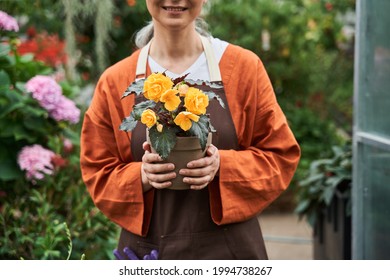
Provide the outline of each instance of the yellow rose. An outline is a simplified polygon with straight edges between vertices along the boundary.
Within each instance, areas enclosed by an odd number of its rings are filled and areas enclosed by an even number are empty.
[[[174,111],[179,105],[181,101],[178,95],[179,91],[174,89],[170,89],[166,91],[161,95],[160,101],[164,103],[164,107],[169,111]]]
[[[197,115],[205,114],[206,113],[206,109],[209,104],[209,101],[208,96],[198,89],[193,87],[190,87],[187,92],[184,100],[185,106],[189,112],[190,112]]]
[[[157,102],[159,101],[162,94],[173,86],[173,83],[170,78],[160,73],[153,73],[148,77],[144,83],[143,91],[144,93],[145,98]]]
[[[192,125],[192,121],[198,122],[199,118],[200,117],[190,112],[180,112],[176,117],[174,120],[175,124],[181,127],[182,130],[186,131],[190,129]]]
[[[147,126],[149,128],[156,124],[157,120],[157,118],[155,112],[150,109],[146,109],[141,115],[141,122]]]

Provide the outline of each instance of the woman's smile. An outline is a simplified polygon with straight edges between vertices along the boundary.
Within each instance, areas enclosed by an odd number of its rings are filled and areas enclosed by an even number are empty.
[[[163,6],[165,7],[161,7],[165,10],[169,12],[182,12],[188,9],[189,8],[181,7],[177,7],[167,6]]]
[[[154,27],[159,30],[173,31],[177,33],[179,29],[183,31],[187,28],[193,28],[193,24],[195,20],[200,14],[202,10],[203,5],[207,0],[146,0],[147,7],[152,17],[154,23]],[[157,31],[160,33],[163,31]]]

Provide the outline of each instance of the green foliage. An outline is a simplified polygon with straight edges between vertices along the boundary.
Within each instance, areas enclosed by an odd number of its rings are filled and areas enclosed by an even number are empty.
[[[330,1],[320,0],[316,1],[306,0],[289,1],[285,0],[276,1],[272,0],[235,0],[233,1],[211,1],[210,8],[206,16],[213,35],[249,49],[258,54],[264,63],[279,98],[291,101],[298,100],[306,100],[319,93],[326,96],[321,108],[316,108],[319,113],[340,122],[347,120],[351,124],[352,114],[351,109],[345,110],[345,103],[349,108],[352,103],[352,94],[351,87],[345,86],[353,82],[353,40],[346,35],[342,28],[351,24],[342,18],[346,12],[354,10],[355,0]],[[337,119],[341,113],[342,120]],[[339,113],[334,115],[335,110]]]
[[[331,155],[332,146],[342,144],[343,140],[339,135],[350,135],[352,130],[353,60],[353,37],[349,37],[345,32],[346,28],[353,29],[355,23],[345,17],[355,10],[355,0],[278,0],[247,0],[219,1],[210,1],[209,9],[206,14],[206,19],[214,36],[242,46],[258,54],[265,66],[272,82],[279,102],[300,145],[302,150],[301,160],[291,187],[296,188],[297,183],[308,175],[309,166],[312,161]]]
[[[135,81],[127,88],[122,97],[123,98],[131,94],[136,94],[134,95],[138,96],[143,93],[143,89],[145,80],[144,79],[140,79]]]
[[[335,125],[329,120],[321,118],[315,111],[309,108],[298,106],[295,104],[290,104],[282,103],[285,109],[285,113],[295,137],[301,147],[302,155],[296,175],[296,180],[300,180],[307,176],[308,170],[310,165],[313,160],[330,156],[332,150],[332,146],[342,144],[343,140],[337,134]]]
[[[199,140],[202,150],[206,149],[208,135],[213,129],[210,123],[210,115],[205,113],[208,105],[205,105],[205,112],[201,113],[196,111],[192,112],[190,108],[186,108],[187,104],[188,93],[183,97],[180,97],[179,90],[181,86],[186,86],[188,91],[192,89],[197,89],[197,87],[202,86],[202,91],[198,88],[199,96],[203,96],[206,100],[215,99],[224,109],[225,107],[223,100],[211,90],[221,88],[220,83],[209,82],[198,80],[185,79],[187,75],[182,76],[172,80],[163,73],[155,73],[145,79],[142,79],[134,82],[128,87],[122,97],[123,98],[132,94],[139,95],[143,92],[145,96],[143,84],[149,83],[149,87],[161,89],[160,83],[160,79],[166,79],[171,83],[171,87],[178,102],[172,109],[167,109],[168,102],[157,96],[157,102],[149,100],[133,105],[130,115],[123,120],[119,129],[129,132],[134,129],[139,121],[142,121],[142,114],[147,110],[151,111],[155,118],[153,123],[148,127],[149,135],[149,139],[152,147],[163,159],[167,158],[176,144],[177,140],[177,136],[196,136]],[[199,118],[195,121],[189,119],[190,125],[187,129],[177,123],[177,119],[184,113],[190,113]],[[149,80],[152,75],[160,75],[161,77]],[[164,94],[164,91],[158,94]]]
[[[177,129],[173,127],[174,128],[166,127],[163,131],[163,133],[158,132],[156,126],[153,126],[153,127],[149,129],[149,136],[153,147],[160,156],[164,159],[166,159],[169,155],[171,151],[174,147],[176,143],[177,139],[176,137]]]
[[[58,127],[53,124],[53,120],[48,118],[48,112],[40,107],[37,101],[24,94],[24,82],[35,74],[44,74],[49,72],[48,68],[40,63],[33,61],[31,56],[20,56],[16,55],[16,40],[11,39],[9,44],[4,44],[0,53],[0,89],[2,94],[0,96],[0,125],[2,128],[0,132],[0,156],[1,164],[0,179],[5,180],[11,180],[19,178],[21,174],[15,160],[18,152],[24,145],[43,141],[47,134],[54,134],[58,131]],[[14,55],[9,55],[10,51]]]
[[[35,76],[53,74],[53,69],[34,60],[31,55],[20,56],[15,52],[18,34],[10,32],[9,37],[1,37],[2,42],[0,52],[0,214],[0,259],[78,259],[82,258],[99,259],[112,259],[112,252],[117,235],[117,227],[109,221],[95,208],[85,187],[82,180],[79,166],[79,142],[81,122],[77,125],[71,125],[65,121],[58,122],[51,118],[48,113],[25,89],[24,85],[26,81]],[[59,160],[55,165],[54,174],[34,183],[27,180],[17,164],[17,156],[22,148],[34,144],[39,144],[55,153]],[[64,81],[60,83],[64,96],[73,97],[79,89],[77,85]],[[73,148],[66,147],[63,139],[70,139]]]
[[[336,191],[341,192],[348,197],[349,201],[348,202],[349,207],[347,211],[346,215],[350,215],[351,209],[351,192],[352,170],[352,148],[350,143],[348,143],[343,146],[333,146],[333,158],[317,159],[311,163],[308,176],[304,179],[300,181],[300,185],[298,189],[298,193],[299,202],[295,210],[301,217],[305,216],[310,224],[314,226],[317,213],[318,210],[323,208],[329,206],[334,196]]]
[[[210,126],[210,122],[209,117],[205,115],[201,115],[198,121],[199,122],[193,122],[193,123],[190,129],[190,134],[195,136],[199,138],[201,148],[204,150],[206,149],[207,141],[209,132],[211,131]]]

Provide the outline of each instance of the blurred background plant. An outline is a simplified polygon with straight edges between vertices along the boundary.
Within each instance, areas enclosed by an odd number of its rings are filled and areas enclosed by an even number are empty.
[[[84,109],[83,104],[77,105],[72,101],[80,89],[79,85],[66,79],[61,69],[67,56],[58,56],[43,52],[21,54],[21,42],[19,28],[8,29],[3,24],[0,28],[0,127],[0,259],[63,259],[70,258],[79,259],[83,256],[93,259],[110,258],[117,232],[116,227],[105,219],[94,206],[81,179],[79,161],[80,108]],[[9,15],[8,22],[14,18]]]
[[[76,102],[82,115],[90,100],[94,86],[104,68],[131,54],[135,48],[133,35],[150,19],[144,1],[128,0],[86,0],[80,1],[58,0],[3,0],[1,9],[16,18],[20,28],[19,32],[2,33],[1,55],[0,59],[1,73],[0,121],[4,127],[1,131],[1,151],[0,202],[2,206],[2,223],[6,225],[7,235],[1,235],[1,257],[46,258],[42,244],[40,253],[34,252],[37,238],[45,235],[46,230],[59,238],[46,244],[57,244],[54,248],[61,248],[61,258],[66,257],[68,240],[63,222],[68,226],[73,242],[73,257],[77,259],[82,253],[86,253],[86,258],[111,258],[110,249],[115,248],[116,227],[106,220],[92,204],[81,180],[78,164],[78,143],[81,120],[75,125],[65,121],[56,122],[36,100],[26,96],[25,83],[38,74],[52,76],[60,85],[64,96]],[[352,126],[352,113],[355,6],[355,0],[236,0],[228,1],[214,0],[208,2],[204,15],[213,36],[248,48],[260,56],[269,74],[281,106],[302,149],[302,156],[297,172],[289,189],[270,208],[293,210],[299,203],[308,188],[298,183],[310,176],[310,165],[315,160],[333,157],[332,146],[341,146],[351,138]],[[24,146],[38,144],[52,151],[66,161],[66,166],[56,166],[53,173],[34,185],[24,178],[16,162],[17,154]],[[65,138],[71,139],[73,151],[67,154],[63,142]],[[44,211],[39,209],[43,201],[47,201]],[[35,227],[41,223],[40,231]],[[59,257],[56,252],[52,257]]]
[[[304,216],[313,227],[316,223],[318,213],[329,207],[336,194],[346,199],[346,210],[344,214],[346,217],[351,216],[352,209],[351,204],[352,170],[352,147],[351,143],[347,143],[342,146],[333,146],[333,155],[329,158],[317,159],[310,164],[309,175],[304,179],[300,183],[301,188],[298,194],[299,203],[297,204],[296,211],[302,219]]]
[[[272,81],[279,102],[302,149],[302,156],[297,172],[289,189],[279,199],[278,207],[294,208],[300,198],[296,194],[299,190],[299,182],[308,176],[311,161],[331,156],[333,145],[341,145],[352,136],[352,111],[354,42],[355,0],[296,0],[292,1],[280,0],[243,0],[223,1],[210,1],[207,14],[207,20],[213,35],[252,50],[260,56]]]

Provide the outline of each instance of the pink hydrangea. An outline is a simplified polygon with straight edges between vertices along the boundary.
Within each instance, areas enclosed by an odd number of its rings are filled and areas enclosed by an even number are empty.
[[[0,10],[0,30],[11,31],[15,31],[15,32],[19,31],[19,26],[15,18]]]
[[[80,116],[80,110],[78,109],[73,101],[62,95],[62,90],[59,84],[52,78],[47,76],[37,75],[28,81],[25,86],[27,91],[31,93],[33,98],[37,100],[42,107],[46,109],[51,117],[58,121],[68,121],[72,123],[78,123]]]
[[[73,101],[69,99],[64,96],[61,96],[60,100],[56,107],[50,112],[50,114],[55,120],[60,121],[62,120],[67,121],[74,124],[78,123],[80,116],[80,110],[78,109]]]
[[[28,81],[25,86],[27,91],[31,93],[33,98],[37,100],[41,106],[50,112],[55,109],[58,105],[62,96],[62,89],[53,78],[47,76],[37,75]]]
[[[26,146],[19,152],[17,161],[19,165],[20,169],[26,172],[26,178],[36,184],[35,180],[39,180],[43,179],[45,175],[49,175],[53,174],[53,169],[54,167],[52,163],[52,159],[56,154],[52,151],[44,148],[40,145],[36,144],[31,146]]]

